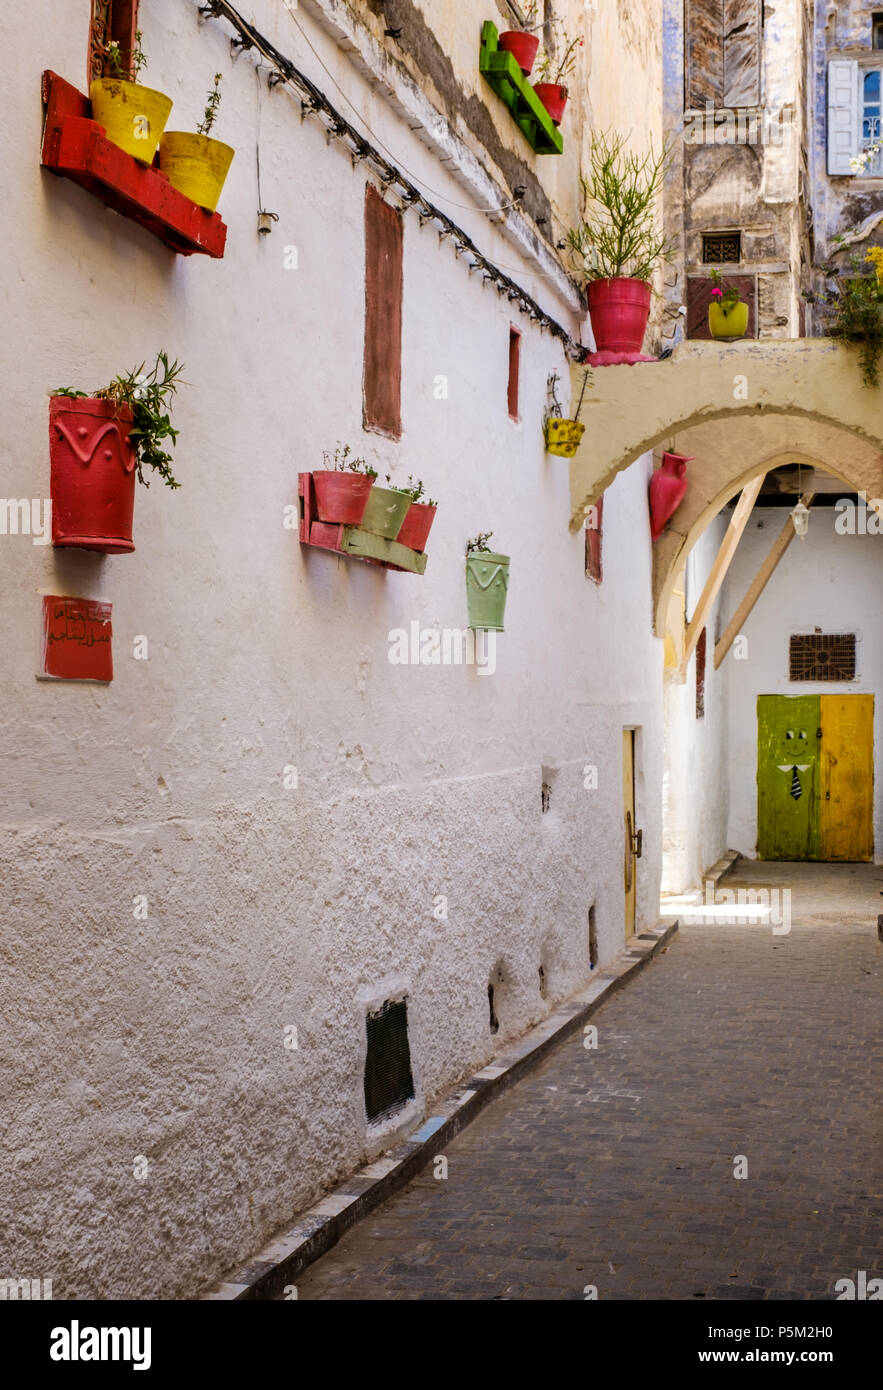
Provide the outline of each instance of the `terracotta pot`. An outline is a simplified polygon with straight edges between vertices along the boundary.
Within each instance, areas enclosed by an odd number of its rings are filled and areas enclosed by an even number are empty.
[[[397,538],[398,543],[416,551],[423,552],[437,511],[436,506],[417,502],[412,502]]]
[[[536,55],[539,43],[539,36],[521,31],[505,31],[499,34],[498,41],[499,49],[512,53],[525,76],[530,74]]]
[[[653,474],[649,486],[650,521],[651,537],[654,542],[659,539],[667,522],[677,509],[684,497],[688,488],[688,480],[686,476],[686,465],[693,457],[667,452],[663,456],[660,468]]]
[[[74,547],[110,553],[133,552],[132,533],[137,457],[128,435],[133,419],[129,406],[105,399],[53,396],[50,400],[50,482],[53,546]]]
[[[651,291],[648,282],[631,278],[618,277],[591,281],[588,286],[588,303],[597,351],[608,351],[640,353],[649,317]]]
[[[552,83],[535,83],[534,91],[547,110],[554,124],[559,126],[563,117],[568,97],[568,89],[565,85]]]
[[[316,508],[319,519],[324,522],[337,524],[360,525],[362,521],[371,491],[373,479],[367,475],[349,471],[321,470],[312,473],[316,502]]]

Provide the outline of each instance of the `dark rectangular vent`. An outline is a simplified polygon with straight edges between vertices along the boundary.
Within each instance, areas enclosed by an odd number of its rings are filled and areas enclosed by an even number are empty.
[[[387,1001],[377,1012],[368,1014],[366,1019],[367,1047],[365,1070],[365,1102],[368,1119],[372,1122],[387,1117],[415,1095],[411,1067],[407,1019],[407,1001]]]
[[[727,233],[705,234],[702,239],[703,245],[703,262],[707,264],[735,264],[741,262],[741,232],[729,232]]]
[[[790,637],[790,681],[851,681],[855,679],[856,663],[856,634],[795,634]]]

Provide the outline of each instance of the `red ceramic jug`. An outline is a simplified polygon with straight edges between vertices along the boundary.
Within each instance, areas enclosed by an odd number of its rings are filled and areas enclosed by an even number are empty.
[[[665,451],[660,468],[652,476],[649,486],[650,519],[651,537],[654,542],[658,540],[667,523],[682,501],[688,488],[688,480],[686,476],[686,465],[695,456],[686,456]]]

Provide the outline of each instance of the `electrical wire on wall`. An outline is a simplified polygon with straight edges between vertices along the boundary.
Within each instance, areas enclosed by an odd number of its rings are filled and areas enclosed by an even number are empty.
[[[395,196],[401,212],[416,209],[421,227],[430,224],[437,226],[440,241],[451,238],[457,259],[464,255],[469,271],[480,271],[484,282],[492,284],[499,294],[563,343],[568,356],[577,361],[584,361],[589,349],[574,340],[565,328],[542,308],[532,296],[481,252],[471,237],[443,211],[432,203],[400,168],[352,125],[331,103],[320,89],[253,26],[248,24],[228,0],[203,0],[198,11],[205,17],[223,18],[235,29],[237,37],[230,41],[234,51],[253,49],[273,70],[268,77],[269,86],[286,85],[300,96],[302,119],[314,117],[320,121],[329,137],[337,140],[346,148],[354,164],[364,161],[375,173],[384,189]]]

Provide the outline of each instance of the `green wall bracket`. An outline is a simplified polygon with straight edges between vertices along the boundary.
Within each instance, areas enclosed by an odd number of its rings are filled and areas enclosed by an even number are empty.
[[[340,549],[346,554],[376,560],[403,570],[419,574],[424,574],[428,555],[410,549],[394,541],[364,531],[356,527],[344,526]]]
[[[498,31],[493,22],[487,21],[482,24],[480,55],[480,71],[496,93],[509,109],[515,122],[519,127],[533,150],[538,154],[561,154],[563,150],[563,139],[544,106],[525,77],[512,53],[498,49]]]

